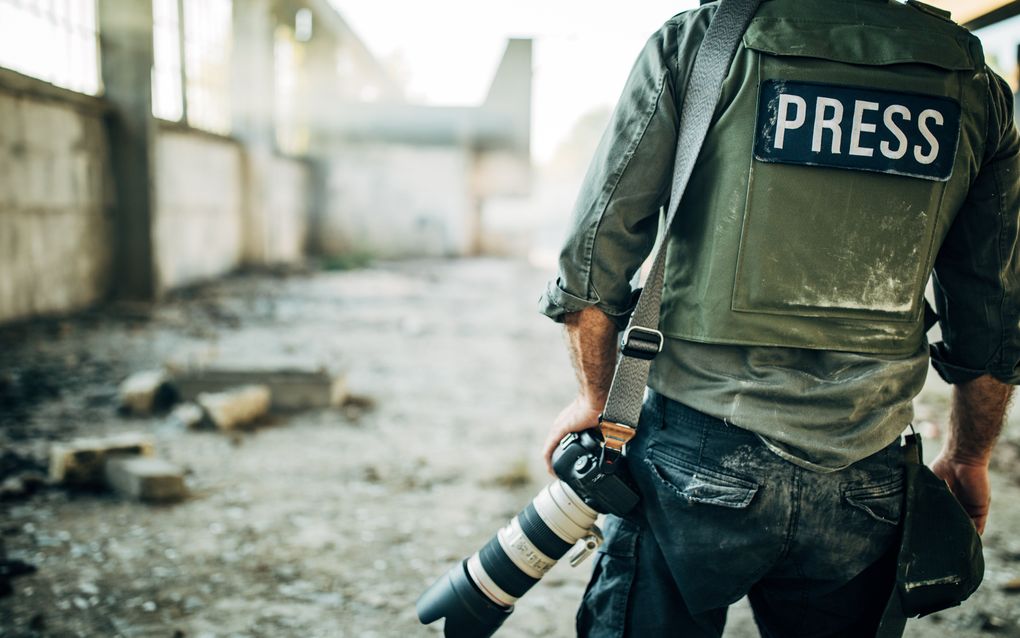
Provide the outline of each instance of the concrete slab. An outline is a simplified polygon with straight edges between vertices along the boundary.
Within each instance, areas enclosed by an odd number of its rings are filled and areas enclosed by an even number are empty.
[[[268,387],[272,395],[271,410],[275,412],[289,412],[302,410],[335,407],[342,405],[347,395],[345,376],[321,368],[240,366],[226,366],[185,367],[169,366],[175,388],[185,400],[195,400],[201,393],[218,392],[246,385],[260,385]]]
[[[107,460],[115,455],[134,456],[150,456],[154,453],[151,439],[136,433],[126,433],[109,437],[92,437],[75,439],[69,442],[53,444],[50,451],[50,478],[53,482],[69,486],[82,487],[101,487],[104,483],[104,466]]]
[[[146,502],[172,502],[181,500],[187,495],[184,483],[184,472],[179,466],[162,459],[151,457],[134,457],[114,456],[106,460],[104,467],[104,478],[109,487],[122,496]]]

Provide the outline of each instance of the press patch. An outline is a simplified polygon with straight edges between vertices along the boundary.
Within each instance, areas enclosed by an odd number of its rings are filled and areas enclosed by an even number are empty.
[[[760,85],[754,152],[756,159],[767,162],[820,166],[896,174],[937,181],[947,181],[952,173],[960,132],[960,105],[949,98],[849,86],[778,80],[767,80]]]

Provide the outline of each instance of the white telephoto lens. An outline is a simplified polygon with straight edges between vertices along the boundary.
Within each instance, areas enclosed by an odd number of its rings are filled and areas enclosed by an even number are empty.
[[[489,599],[505,607],[511,607],[519,599],[507,593],[497,585],[481,565],[479,554],[475,553],[468,560],[467,564],[468,572],[474,582]]]
[[[524,532],[521,527],[519,517],[515,517],[510,523],[498,532],[498,539],[501,547],[519,569],[534,579],[540,579],[558,562],[540,551]]]
[[[541,491],[534,501],[535,508],[541,518],[552,531],[563,540],[571,544],[586,535],[594,524],[598,514],[589,507],[562,481],[558,481],[551,484]]]

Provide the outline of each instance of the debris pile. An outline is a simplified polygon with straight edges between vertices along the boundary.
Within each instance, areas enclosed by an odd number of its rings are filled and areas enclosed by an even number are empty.
[[[151,440],[139,434],[131,433],[103,438],[82,438],[52,446],[50,460],[50,480],[55,484],[75,489],[110,489],[123,496],[145,502],[173,502],[182,500],[186,495],[183,469],[167,461],[154,457],[154,447]]]
[[[349,403],[344,376],[327,371],[324,367],[302,367],[292,365],[272,368],[219,363],[212,365],[185,365],[170,362],[164,369],[141,371],[130,376],[121,384],[119,402],[122,415],[148,416],[170,410],[169,421],[188,429],[210,427],[225,431],[249,428],[256,425],[271,413],[284,414],[303,410],[346,407]]]
[[[281,413],[312,409],[339,407],[347,396],[345,378],[341,375],[333,374],[322,368],[305,368],[294,366],[271,368],[219,364],[214,366],[182,366],[178,364],[169,364],[168,370],[173,386],[183,399],[195,401],[202,393],[221,392],[247,386],[257,385],[266,387],[271,395],[271,408],[273,412]]]
[[[164,368],[145,370],[130,375],[120,383],[118,393],[118,412],[125,417],[138,418],[163,417],[163,421],[186,430],[211,429],[228,433],[250,429],[264,422],[270,414],[286,414],[301,410],[330,408],[363,411],[371,408],[371,401],[364,397],[351,397],[347,394],[344,377],[321,368],[302,368],[298,366],[267,368],[220,365],[210,366],[186,366],[170,364]],[[54,444],[50,447],[48,475],[25,473],[10,477],[0,485],[0,499],[21,497],[42,485],[54,485],[76,490],[109,490],[127,499],[150,503],[171,503],[186,499],[185,470],[172,462],[156,457],[153,439],[136,431],[105,437],[79,438]]]

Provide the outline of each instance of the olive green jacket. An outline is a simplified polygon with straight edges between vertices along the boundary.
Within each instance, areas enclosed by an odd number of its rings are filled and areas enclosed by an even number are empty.
[[[931,348],[937,370],[951,383],[989,373],[1006,382],[1020,383],[1020,253],[1018,243],[1020,140],[1012,116],[1012,97],[1006,84],[984,65],[978,40],[933,12],[882,0],[766,0],[752,22],[734,59],[711,129],[670,234],[661,326],[668,338],[706,343],[785,347],[907,356],[924,343],[924,287],[931,272],[943,340]],[[561,256],[559,275],[542,296],[541,311],[555,319],[593,304],[625,324],[634,297],[630,281],[652,248],[671,179],[679,108],[690,67],[714,7],[710,5],[675,16],[652,36],[637,62],[591,164],[575,208],[573,226]],[[777,116],[785,128],[785,148],[777,136]]]

